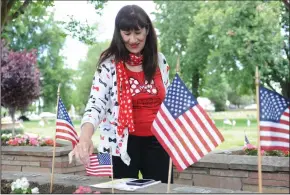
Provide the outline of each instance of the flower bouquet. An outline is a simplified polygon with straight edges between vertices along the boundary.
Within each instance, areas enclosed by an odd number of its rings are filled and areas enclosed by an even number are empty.
[[[247,155],[256,156],[258,155],[258,151],[257,147],[251,144],[246,144],[243,148],[243,149],[246,154]],[[264,150],[262,150],[261,153],[261,155],[264,155]]]

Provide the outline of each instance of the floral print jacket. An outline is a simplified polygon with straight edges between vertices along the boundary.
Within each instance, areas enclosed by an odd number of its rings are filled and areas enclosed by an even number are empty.
[[[125,128],[123,135],[118,136],[117,131],[117,127],[119,108],[118,98],[117,79],[117,72],[116,67],[114,63],[113,57],[106,59],[96,71],[94,75],[92,86],[89,97],[81,123],[81,127],[85,123],[89,122],[89,123],[93,124],[95,131],[99,126],[100,136],[100,141],[98,147],[98,152],[109,152],[112,147],[112,155],[116,156],[120,156],[124,163],[128,165],[130,164],[130,158],[127,152],[128,128]],[[169,67],[163,54],[158,52],[158,61],[165,89],[167,89],[169,85]]]

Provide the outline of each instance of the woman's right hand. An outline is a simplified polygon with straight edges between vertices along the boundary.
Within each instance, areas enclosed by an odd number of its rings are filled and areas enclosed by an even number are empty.
[[[90,157],[89,157],[94,151],[94,146],[92,141],[91,138],[87,137],[81,137],[79,140],[79,142],[75,147],[73,151],[73,155],[75,155],[76,160],[82,163],[86,166],[89,167],[90,163]]]
[[[72,155],[74,155],[76,159],[77,160],[82,163],[86,166],[89,167],[90,163],[90,157],[89,157],[94,151],[94,146],[92,141],[93,129],[93,125],[89,123],[87,123],[83,125],[80,138],[79,137],[79,142],[75,147],[72,152]]]

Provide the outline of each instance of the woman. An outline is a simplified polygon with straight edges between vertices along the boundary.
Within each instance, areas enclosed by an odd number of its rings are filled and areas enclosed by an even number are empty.
[[[81,132],[79,143],[73,151],[76,157],[87,166],[89,165],[89,156],[93,151],[93,144],[91,138],[95,130],[99,127],[100,133],[100,143],[98,148],[99,152],[108,152],[112,147],[114,178],[137,178],[140,170],[144,178],[159,180],[163,182],[167,182],[168,175],[169,157],[168,155],[151,132],[151,127],[159,108],[165,97],[166,90],[169,84],[168,79],[168,71],[169,69],[164,56],[157,52],[157,39],[156,34],[150,19],[143,9],[135,5],[129,5],[122,8],[116,16],[114,34],[109,48],[102,53],[99,61],[97,70],[94,76],[90,95],[81,124]]]

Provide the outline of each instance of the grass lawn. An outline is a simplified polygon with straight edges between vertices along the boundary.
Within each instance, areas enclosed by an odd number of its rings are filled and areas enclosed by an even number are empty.
[[[244,137],[245,133],[252,144],[257,144],[257,126],[255,116],[255,112],[251,111],[242,112],[240,111],[234,112],[230,111],[232,112],[210,113],[210,115],[214,120],[217,127],[221,132],[225,139],[225,140],[217,149],[221,150],[222,149],[228,149],[238,147],[244,146]],[[44,127],[40,126],[38,121],[24,122],[24,132],[34,133],[43,136],[48,136],[53,137],[55,132],[55,121],[49,121]],[[233,126],[223,124],[223,118],[227,118],[231,120],[235,120],[237,125]],[[93,141],[95,146],[97,146],[99,139],[99,133],[97,130],[93,136]],[[79,135],[80,133],[80,121],[72,121]],[[247,119],[245,119],[249,117],[252,118],[250,127],[247,127]]]
[[[24,122],[23,124],[24,128],[24,132],[37,134],[41,136],[45,136],[54,137],[55,131],[55,120],[50,120],[49,122],[42,127],[39,125],[39,121],[34,121]],[[99,133],[97,130],[93,136],[94,147],[95,146],[97,146],[99,139]],[[78,134],[79,136],[80,134],[80,121],[72,121],[76,130]]]

